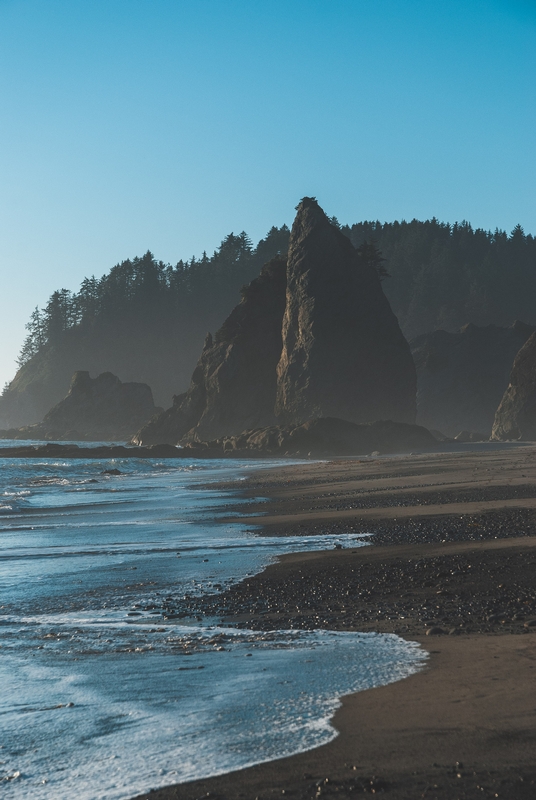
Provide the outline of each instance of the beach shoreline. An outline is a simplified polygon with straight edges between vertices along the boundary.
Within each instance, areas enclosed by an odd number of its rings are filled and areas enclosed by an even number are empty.
[[[430,654],[426,668],[402,681],[345,697],[333,720],[338,738],[314,750],[212,778],[182,784],[138,795],[159,800],[203,798],[269,798],[282,794],[305,798],[382,793],[391,798],[532,798],[536,792],[536,707],[532,699],[536,666],[536,446],[513,449],[307,463],[258,472],[245,482],[244,495],[269,499],[251,506],[252,517],[240,519],[273,535],[319,533],[371,533],[376,546],[286,555],[260,573],[222,593],[201,599],[200,612],[225,614],[226,623],[258,629],[309,628],[393,633],[421,644]]]

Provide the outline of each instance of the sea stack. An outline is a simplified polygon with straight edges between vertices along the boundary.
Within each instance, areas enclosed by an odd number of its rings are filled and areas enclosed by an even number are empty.
[[[536,331],[530,337],[516,355],[511,372],[509,384],[504,394],[496,413],[491,438],[495,440],[525,440],[532,441],[536,440]]]
[[[410,350],[384,294],[376,270],[362,260],[348,238],[329,220],[313,198],[302,199],[291,234],[289,255],[269,262],[258,277],[243,289],[242,300],[213,337],[208,336],[187,392],[175,398],[173,406],[138,432],[132,442],[139,444],[208,442],[271,426],[299,425],[317,417],[334,417],[361,424],[382,420],[414,424],[416,413],[416,374]]]
[[[314,198],[303,198],[299,205],[291,233],[288,256],[286,302],[282,328],[282,351],[277,370],[277,397],[275,411],[279,419],[287,423],[299,423],[315,417],[335,417],[359,423],[386,419],[414,424],[416,415],[416,374],[409,346],[383,292],[379,277],[374,268],[363,261],[348,238],[331,223]]]

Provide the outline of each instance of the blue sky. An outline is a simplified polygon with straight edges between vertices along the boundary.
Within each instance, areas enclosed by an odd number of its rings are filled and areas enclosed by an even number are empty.
[[[393,0],[7,0],[0,0],[0,382],[12,378],[28,315],[58,287],[76,289],[84,275],[105,273],[117,261],[150,250],[168,262],[213,250],[227,233],[246,230],[255,241],[273,224],[291,223],[295,206],[302,195],[315,195],[328,214],[346,222],[439,217],[442,221],[470,220],[476,227],[512,229],[519,221],[528,233],[536,230],[536,2]]]

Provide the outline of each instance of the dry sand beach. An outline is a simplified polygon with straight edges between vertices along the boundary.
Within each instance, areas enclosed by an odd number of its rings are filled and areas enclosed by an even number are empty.
[[[346,697],[332,722],[340,735],[325,747],[223,776],[150,792],[157,800],[211,798],[272,798],[283,794],[297,798],[346,797],[379,792],[390,798],[535,798],[536,788],[536,446],[482,447],[475,451],[308,463],[257,474],[248,480],[245,491],[249,496],[270,498],[252,507],[254,512],[262,512],[264,529],[273,533],[370,533],[375,546],[286,556],[262,573],[202,602],[204,612],[217,613],[236,625],[260,629],[301,628],[391,632],[420,643],[431,654],[423,671],[397,683]]]

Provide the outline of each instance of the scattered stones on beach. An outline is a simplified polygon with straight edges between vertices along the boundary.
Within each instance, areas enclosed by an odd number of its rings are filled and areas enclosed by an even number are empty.
[[[364,535],[365,539],[376,546],[387,546],[399,544],[426,544],[470,541],[475,542],[536,535],[536,508],[512,508],[483,513],[455,514],[440,516],[385,518],[378,519],[357,517],[349,520],[335,518],[329,521],[302,523],[296,525],[284,524],[261,531],[272,536],[288,536],[329,535],[338,536],[348,534]]]
[[[483,642],[497,642],[486,652],[511,652],[492,648],[511,647],[512,635],[524,652],[532,652],[532,636],[536,631],[536,453],[535,449],[514,455],[501,453],[478,460],[473,454],[439,457],[377,461],[308,465],[253,475],[244,488],[249,498],[277,496],[266,507],[254,500],[253,511],[269,511],[270,520],[249,518],[246,524],[266,523],[251,531],[270,536],[333,536],[323,552],[288,555],[261,573],[207,594],[169,596],[164,599],[164,613],[194,619],[200,614],[218,621],[221,626],[251,631],[251,636],[270,636],[283,629],[306,630],[316,629],[392,633],[427,644],[433,660],[442,656],[433,654],[473,652],[476,637]],[[294,773],[281,763],[281,770],[236,773],[182,785],[176,795],[171,788],[156,791],[156,800],[196,800],[209,794],[215,800],[239,800],[246,797],[268,800],[281,794],[300,800],[381,794],[393,800],[455,800],[489,799],[532,800],[536,795],[536,773],[532,765],[530,747],[533,728],[527,728],[528,739],[513,739],[511,730],[492,729],[491,738],[504,737],[505,748],[514,748],[515,758],[507,755],[501,763],[489,762],[487,749],[473,740],[461,721],[459,746],[444,761],[436,755],[425,762],[416,754],[413,768],[396,766],[396,756],[386,757],[384,774],[356,754],[348,764],[334,763],[328,769],[319,761],[307,765],[308,773]],[[356,546],[336,547],[342,534],[356,534]],[[460,702],[459,688],[455,681],[454,693],[442,705]],[[444,506],[426,515],[415,513],[415,507]],[[503,500],[506,506],[486,509],[485,502]],[[359,547],[357,537],[363,537],[375,547]],[[529,719],[524,717],[515,729],[518,737]],[[439,722],[438,733],[447,736],[450,729]],[[495,703],[494,693],[479,702]],[[374,516],[363,512],[376,508]],[[489,663],[492,676],[496,663]],[[442,754],[443,739],[436,753]]]
[[[309,559],[298,566],[271,569],[233,585],[222,593],[199,596],[189,595],[165,600],[166,617],[206,615],[237,626],[263,630],[273,630],[282,628],[352,630],[392,632],[409,636],[426,634],[430,636],[473,632],[500,633],[527,633],[536,628],[536,587],[534,580],[535,555],[529,559],[524,551],[515,545],[491,549],[476,548],[469,551],[454,543],[446,544],[441,554],[426,555],[398,547],[327,551],[316,560]]]

